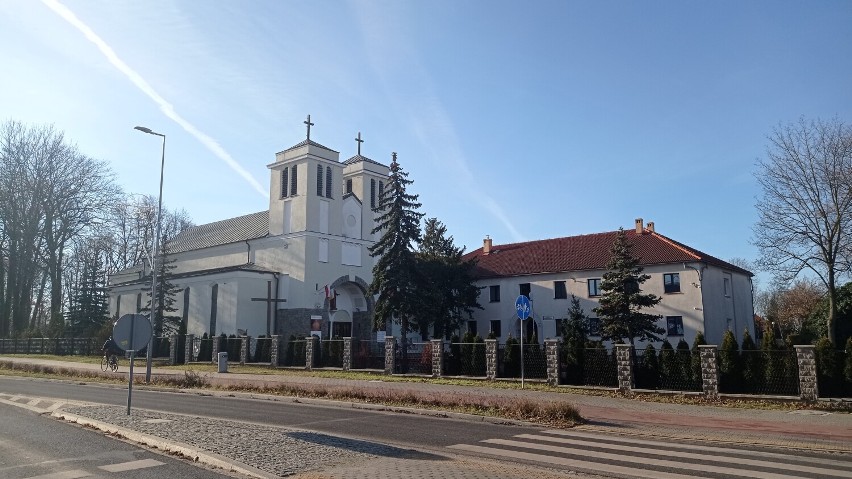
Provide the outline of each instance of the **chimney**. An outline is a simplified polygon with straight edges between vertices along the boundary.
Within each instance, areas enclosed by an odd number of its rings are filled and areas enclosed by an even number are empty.
[[[486,237],[483,242],[483,254],[486,255],[490,254],[492,247],[492,240],[487,234]]]
[[[635,221],[635,231],[637,235],[641,235],[643,232],[643,219],[641,218],[636,218]]]
[[[656,232],[655,231],[654,222],[649,221],[647,224],[647,230],[652,233]]]

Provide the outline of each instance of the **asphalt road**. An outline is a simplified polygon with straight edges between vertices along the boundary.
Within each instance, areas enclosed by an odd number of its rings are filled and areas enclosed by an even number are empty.
[[[187,479],[220,478],[232,477],[176,459],[164,456],[119,440],[107,437],[100,433],[44,417],[21,408],[0,403],[0,477],[7,479],[22,479],[48,477],[68,479],[91,478],[154,479],[165,477],[178,477]]]

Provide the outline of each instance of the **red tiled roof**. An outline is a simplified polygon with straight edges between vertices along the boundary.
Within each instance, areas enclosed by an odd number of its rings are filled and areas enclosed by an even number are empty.
[[[492,246],[490,254],[484,255],[481,248],[464,255],[466,260],[476,258],[477,266],[474,275],[479,278],[487,278],[585,270],[605,269],[610,257],[610,251],[618,231]],[[658,233],[647,231],[641,234],[632,229],[624,231],[631,246],[631,254],[640,259],[641,266],[689,262],[701,262],[753,276],[751,272],[731,264],[666,237]]]

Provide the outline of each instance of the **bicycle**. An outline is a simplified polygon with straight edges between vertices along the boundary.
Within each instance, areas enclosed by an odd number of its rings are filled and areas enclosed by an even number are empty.
[[[101,368],[105,373],[108,369],[113,372],[117,372],[118,368],[117,356],[114,354],[104,353],[101,362]]]

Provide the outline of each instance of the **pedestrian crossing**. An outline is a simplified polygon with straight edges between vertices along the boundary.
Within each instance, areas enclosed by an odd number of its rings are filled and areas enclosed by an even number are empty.
[[[114,473],[117,472],[123,472],[142,469],[164,465],[165,463],[152,459],[141,460],[105,465],[96,468],[102,471]],[[96,477],[100,475],[96,472],[83,469],[77,469],[73,470],[69,470],[28,477],[22,479],[79,479],[89,477]]]
[[[507,438],[486,439],[475,444],[457,444],[448,447],[455,450],[496,457],[506,460],[527,461],[570,470],[622,477],[655,479],[720,478],[792,479],[837,478],[852,478],[852,456],[817,454],[791,451],[777,452],[741,448],[681,443],[674,439],[670,442],[569,430],[544,430],[534,434],[520,434]]]

